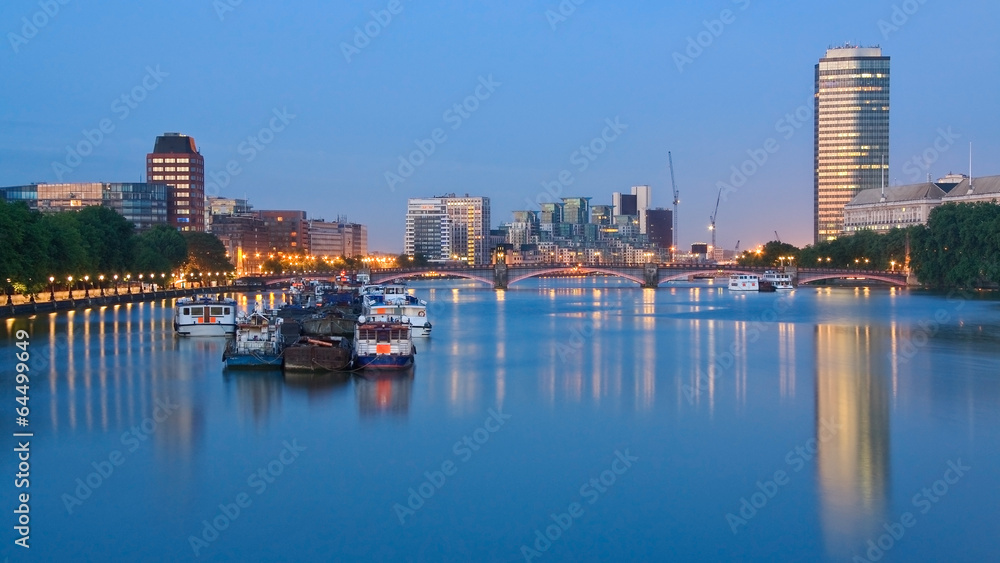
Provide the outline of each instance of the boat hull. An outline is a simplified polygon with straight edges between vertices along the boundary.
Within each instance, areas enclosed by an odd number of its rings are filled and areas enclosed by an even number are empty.
[[[175,324],[175,331],[180,336],[207,337],[222,337],[234,334],[236,331],[236,324]]]
[[[413,365],[414,359],[412,355],[368,354],[366,355],[360,355],[355,358],[355,366],[360,369],[371,370],[403,370],[407,369]]]
[[[268,369],[281,368],[283,361],[283,357],[279,355],[241,354],[227,356],[225,359],[227,369]]]
[[[294,371],[342,371],[350,368],[352,357],[350,348],[301,345],[294,345],[284,349],[284,369]]]

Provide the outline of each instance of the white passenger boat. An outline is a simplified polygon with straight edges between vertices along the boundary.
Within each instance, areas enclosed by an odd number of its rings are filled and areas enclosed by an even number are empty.
[[[417,337],[430,337],[432,326],[427,314],[427,302],[408,294],[405,286],[398,284],[388,284],[386,285],[373,285],[365,286],[361,289],[363,312],[369,319],[384,322],[397,322],[406,317],[412,328],[412,336]]]
[[[791,275],[773,270],[768,270],[764,272],[763,280],[771,283],[776,290],[785,290],[785,291],[794,289],[794,284],[793,286]]]
[[[760,290],[759,277],[753,274],[732,274],[729,279],[729,290],[734,291],[750,291],[757,292]]]
[[[177,334],[183,336],[226,336],[236,333],[236,303],[234,299],[223,298],[220,294],[218,297],[212,296],[200,296],[181,298],[177,300],[174,309],[174,329]]]

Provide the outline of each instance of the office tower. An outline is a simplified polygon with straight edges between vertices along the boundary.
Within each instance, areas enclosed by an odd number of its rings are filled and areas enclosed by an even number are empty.
[[[615,216],[638,216],[637,196],[634,194],[624,194],[617,192],[613,192],[613,211]]]
[[[663,249],[670,249],[673,245],[672,210],[666,209],[651,209],[646,211],[647,221],[647,225],[649,241],[654,244]]]
[[[440,197],[445,203],[451,225],[451,251],[453,256],[472,265],[490,264],[492,260],[489,236],[491,228],[490,207],[490,201],[488,197],[472,197],[467,194],[461,197],[451,193]]]
[[[541,206],[541,211],[539,215],[540,223],[544,225],[556,225],[563,222],[563,203],[543,203]]]
[[[419,253],[431,260],[459,260],[472,264],[491,264],[490,243],[490,201],[488,197],[458,196],[451,193],[433,198],[412,198],[408,200],[404,246],[406,254],[412,256]]]
[[[649,185],[633,186],[631,192],[636,199],[636,211],[639,218],[640,234],[647,234],[647,224],[646,213],[651,207],[651,189]]]
[[[815,67],[814,206],[814,242],[834,239],[842,233],[844,206],[862,190],[880,187],[889,166],[889,108],[890,58],[882,55],[881,49],[847,46],[827,50],[826,55]]]
[[[205,202],[204,159],[197,149],[194,138],[178,133],[167,133],[157,137],[154,146],[153,152],[148,154],[146,160],[148,181],[169,185],[168,195],[167,222],[181,231],[205,231],[207,226],[205,222]]]
[[[569,224],[585,224],[589,222],[590,211],[589,210],[589,197],[571,197],[569,198],[563,198],[563,222]]]
[[[451,226],[446,204],[442,198],[410,198],[408,202],[405,230],[404,252],[411,257],[420,254],[429,260],[442,261],[451,259]]]

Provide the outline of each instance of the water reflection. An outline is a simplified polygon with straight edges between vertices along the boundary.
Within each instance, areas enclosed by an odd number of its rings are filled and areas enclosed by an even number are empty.
[[[871,537],[875,537],[882,523],[886,521],[889,490],[890,452],[890,406],[886,360],[890,347],[888,334],[869,327],[818,325],[816,330],[816,436],[827,438],[818,440],[817,469],[820,492],[820,516],[827,552],[833,557],[848,557]]]
[[[365,374],[355,378],[355,392],[358,403],[359,415],[363,417],[386,415],[406,416],[409,411],[412,396],[414,375],[414,367],[404,372],[371,375]]]
[[[258,426],[263,425],[271,415],[281,411],[281,398],[285,382],[281,370],[245,371],[237,371],[225,370],[223,377],[228,391],[235,393],[239,407],[240,420],[251,420]]]

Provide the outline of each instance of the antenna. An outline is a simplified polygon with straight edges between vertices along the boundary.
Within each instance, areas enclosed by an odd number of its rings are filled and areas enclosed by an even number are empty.
[[[973,193],[974,189],[973,180],[973,145],[970,140],[969,147],[969,188],[968,192],[969,194]]]
[[[668,150],[668,159],[670,171],[673,194],[673,226],[672,231],[673,247],[680,249],[678,214],[679,196],[679,192],[676,185],[674,174],[674,170],[672,162],[672,153]],[[674,260],[674,253],[672,253],[671,260]]]

